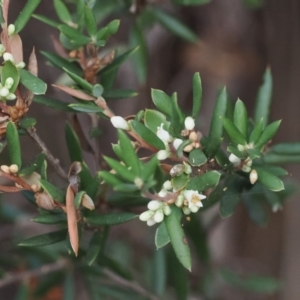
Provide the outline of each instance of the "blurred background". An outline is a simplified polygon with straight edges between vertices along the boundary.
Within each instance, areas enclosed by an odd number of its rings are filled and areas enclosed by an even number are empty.
[[[194,72],[200,72],[202,80],[204,95],[202,112],[197,121],[200,129],[206,134],[218,90],[221,86],[226,85],[232,100],[242,99],[250,110],[254,103],[258,88],[262,83],[264,70],[269,66],[273,76],[273,96],[271,120],[283,119],[280,131],[276,138],[276,142],[300,141],[299,113],[300,107],[300,1],[296,0],[245,1],[239,0],[213,0],[204,6],[183,7],[171,5],[168,1],[154,1],[159,5],[173,13],[200,37],[199,44],[187,43],[166,30],[161,25],[156,25],[147,32],[146,37],[149,52],[148,61],[147,82],[140,84],[130,62],[126,62],[120,69],[117,81],[117,87],[135,89],[140,93],[137,97],[120,102],[113,102],[113,111],[123,116],[134,114],[139,110],[150,106],[150,88],[162,89],[169,94],[176,91],[186,112],[190,111],[192,98],[191,83]],[[280,293],[270,296],[261,296],[224,288],[222,299],[239,299],[298,300],[300,293],[300,240],[298,236],[300,225],[300,209],[299,194],[285,203],[284,210],[269,214],[269,223],[264,227],[258,227],[249,220],[243,207],[239,207],[234,216],[217,224],[209,234],[209,241],[215,262],[220,265],[235,265],[251,272],[273,276],[282,280],[284,287]],[[38,132],[55,156],[59,158],[66,171],[70,163],[67,159],[67,152],[62,130],[65,120],[69,118],[66,114],[42,107],[38,104],[33,104],[29,114],[38,120]],[[36,20],[31,20],[21,35],[24,43],[25,58],[29,56],[34,45],[38,54],[40,76],[49,84],[55,82],[60,73],[52,67],[46,65],[45,60],[38,52],[42,50],[53,51],[51,35],[57,36],[57,32]],[[1,225],[0,236],[0,250],[11,237],[12,233],[21,230],[22,235],[28,236],[48,230],[39,225],[31,224],[26,217],[18,223]],[[129,42],[128,29],[131,25],[133,17],[128,14],[120,14],[116,16],[121,19],[121,29],[113,41],[114,45],[126,46]],[[2,200],[31,215],[35,212],[23,199],[21,195],[12,195]],[[101,149],[107,154],[111,142],[115,142],[116,138],[107,121],[101,124],[105,139],[101,141]],[[147,229],[129,234],[133,227],[127,226],[114,232],[115,238],[127,233],[129,239],[137,243]],[[47,1],[42,1],[38,13],[55,18],[54,6]],[[24,141],[24,158],[30,160],[38,150],[28,141]],[[17,14],[26,1],[12,1],[11,19]],[[288,169],[292,178],[299,182],[300,174],[298,165],[290,165]],[[0,299],[13,299],[14,288],[8,286],[0,295]],[[65,96],[49,88],[49,93],[62,100]],[[153,232],[148,238],[153,240]],[[147,249],[149,241],[143,246]]]

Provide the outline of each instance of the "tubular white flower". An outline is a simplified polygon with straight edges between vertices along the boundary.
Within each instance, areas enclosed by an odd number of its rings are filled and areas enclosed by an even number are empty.
[[[147,206],[149,210],[154,211],[159,210],[157,209],[161,208],[162,204],[162,202],[158,200],[151,200],[148,204]]]
[[[241,159],[239,158],[235,155],[231,153],[229,157],[229,161],[235,166],[237,166],[241,163]]]
[[[188,202],[188,208],[192,211],[196,209],[192,208],[195,206],[199,208],[203,206],[202,201],[202,200],[206,198],[207,197],[203,195],[194,190],[185,190],[184,192],[184,196],[185,198]]]
[[[4,62],[5,61],[10,61],[14,63],[14,59],[11,53],[5,52],[3,55]]]
[[[146,211],[141,214],[140,213],[139,219],[142,221],[147,221],[152,218],[155,212],[151,211],[152,210],[148,210]]]
[[[110,120],[113,126],[118,129],[129,130],[129,126],[128,123],[123,117],[119,116],[112,116]]]
[[[258,177],[257,171],[254,169],[250,172],[250,176],[249,174],[251,184],[253,184],[257,181]]]
[[[157,130],[156,134],[163,142],[167,143],[171,142],[172,138],[168,131],[167,132],[164,128],[163,130],[163,122],[158,128],[157,126]]]
[[[4,88],[0,89],[0,96],[2,97],[4,97],[8,96],[9,92],[9,91],[6,87],[2,87]]]
[[[178,138],[177,138],[173,141],[173,145],[176,150],[180,147],[179,146],[183,143],[183,140]]]
[[[185,128],[188,130],[193,130],[195,126],[195,122],[193,118],[189,116],[190,117],[186,117],[185,122],[184,120]]]
[[[164,214],[162,209],[160,209],[156,211],[153,217],[154,221],[157,223],[158,223],[162,222],[164,218]]]
[[[172,184],[170,180],[168,180],[164,182],[163,187],[165,190],[171,190],[173,188]]]
[[[8,90],[9,89],[13,86],[14,82],[13,78],[12,77],[8,77],[5,82],[5,86]]]
[[[166,150],[159,150],[157,153],[157,159],[160,160],[164,160],[168,158],[170,154],[170,152]]]
[[[14,34],[15,32],[15,25],[14,24],[10,24],[7,29],[8,33],[8,34],[11,38]]]

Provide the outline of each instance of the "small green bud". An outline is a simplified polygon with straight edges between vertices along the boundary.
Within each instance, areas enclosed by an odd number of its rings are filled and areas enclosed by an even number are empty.
[[[15,25],[14,24],[10,24],[7,29],[8,31],[9,38],[10,37],[12,37],[14,35],[15,31]]]

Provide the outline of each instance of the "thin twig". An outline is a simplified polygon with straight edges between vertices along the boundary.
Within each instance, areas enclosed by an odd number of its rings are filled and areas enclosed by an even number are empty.
[[[24,281],[25,281],[33,277],[38,277],[49,274],[50,273],[64,269],[69,265],[68,261],[65,259],[61,259],[53,263],[46,264],[37,269],[24,271],[25,272],[14,273],[10,273],[0,280],[0,288],[4,288],[3,287],[17,282]]]
[[[29,128],[31,129],[26,129],[26,131],[30,137],[34,140],[39,147],[45,154],[50,163],[51,163],[57,172],[62,178],[67,179],[68,179],[68,175],[67,174],[60,165],[58,159],[54,157],[45,144],[37,134],[35,128]]]
[[[132,281],[129,281],[119,276],[107,269],[104,269],[103,272],[108,278],[119,285],[132,290],[138,293],[142,296],[146,297],[147,299],[154,300],[159,300],[159,298],[151,293],[141,286],[136,282]]]

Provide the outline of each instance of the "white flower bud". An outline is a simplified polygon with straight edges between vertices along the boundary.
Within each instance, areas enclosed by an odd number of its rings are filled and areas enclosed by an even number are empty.
[[[8,77],[5,82],[5,86],[8,90],[9,89],[12,87],[14,83],[14,79],[12,77]]]
[[[249,174],[251,184],[253,184],[257,181],[258,177],[257,171],[253,169],[250,173],[250,176]]]
[[[173,187],[170,180],[168,180],[164,182],[163,187],[165,190],[171,190]]]
[[[167,190],[163,189],[157,194],[161,197],[165,197],[168,193]]]
[[[188,208],[192,211],[191,212],[195,213],[198,212],[199,208],[198,206],[194,205],[192,206],[191,206]]]
[[[17,165],[15,164],[13,164],[9,166],[9,171],[14,174],[18,173],[19,169]]]
[[[9,168],[9,166],[5,165],[1,165],[0,168],[2,172],[9,174],[10,173]]]
[[[92,200],[87,194],[84,194],[82,198],[82,202],[81,203],[83,207],[85,207],[90,210],[94,210],[95,208],[94,202]]]
[[[239,144],[238,143],[237,147],[239,151],[244,152],[246,148],[246,146]]]
[[[142,179],[138,177],[134,179],[134,183],[140,190],[142,188],[144,183]]]
[[[0,44],[0,52],[1,56],[2,56],[6,49],[5,48],[3,44]]]
[[[162,202],[158,200],[151,200],[148,204],[147,206],[149,210],[154,211],[159,210],[157,209],[161,208],[162,204]]]
[[[194,148],[192,144],[187,145],[184,149],[183,148],[184,152],[191,152]]]
[[[162,222],[164,218],[164,214],[162,210],[163,209],[160,209],[156,211],[153,217],[154,221],[157,223],[158,223]]]
[[[9,61],[14,62],[14,59],[11,53],[5,52],[3,55],[4,62],[5,61]]]
[[[163,142],[167,143],[171,141],[172,139],[172,138],[169,133],[169,132],[164,129],[163,128],[163,124],[161,124],[158,128],[157,126],[157,130],[156,134]]]
[[[152,226],[156,224],[155,220],[153,219],[149,219],[148,221],[147,219],[147,224],[148,226]]]
[[[0,89],[0,96],[2,97],[6,97],[9,93],[9,91],[6,87],[2,87],[4,88]]]
[[[8,34],[10,37],[14,35],[15,31],[15,25],[14,24],[10,24],[7,29],[8,30]]]
[[[123,117],[119,116],[112,116],[110,120],[114,127],[119,129],[128,130],[129,130],[129,127],[128,123]]]
[[[184,214],[187,215],[188,215],[192,212],[191,211],[188,207],[183,207],[182,209]]]
[[[181,139],[176,138],[173,142],[173,145],[176,150],[180,147],[179,146],[183,143],[183,140]]]
[[[179,195],[176,200],[175,203],[176,206],[178,207],[182,207],[182,206],[184,202],[184,196],[183,195]]]
[[[189,138],[191,140],[194,142],[197,142],[198,140],[198,134],[194,131],[190,133]]]
[[[139,216],[139,219],[142,221],[147,221],[151,219],[153,217],[154,213],[153,211],[148,210],[144,212]]]
[[[242,170],[243,171],[247,173],[251,171],[251,167],[246,165],[243,165]]]
[[[159,150],[157,153],[157,159],[160,160],[164,160],[168,158],[170,153],[168,152],[170,151],[164,150]]]
[[[44,209],[48,210],[52,210],[56,208],[57,206],[51,196],[45,192],[40,192],[42,193],[35,193],[34,198],[35,196],[37,206]]]
[[[18,63],[15,65],[15,66],[20,69],[24,68],[26,65],[23,61]]]
[[[163,207],[163,213],[167,216],[171,214],[171,209],[169,205],[165,204]]]
[[[190,165],[189,164],[185,164],[185,167],[184,172],[187,174],[191,174],[192,173],[192,169]]]
[[[252,162],[253,162],[249,157],[244,163],[245,165],[251,167],[252,166]]]
[[[15,100],[16,99],[16,95],[12,93],[9,93],[6,97],[7,100]]]
[[[237,166],[241,163],[241,159],[239,158],[235,155],[231,153],[229,157],[229,161],[235,166]]]
[[[193,130],[195,126],[195,122],[193,118],[189,116],[190,117],[186,117],[185,122],[184,120],[185,128],[188,130]]]

